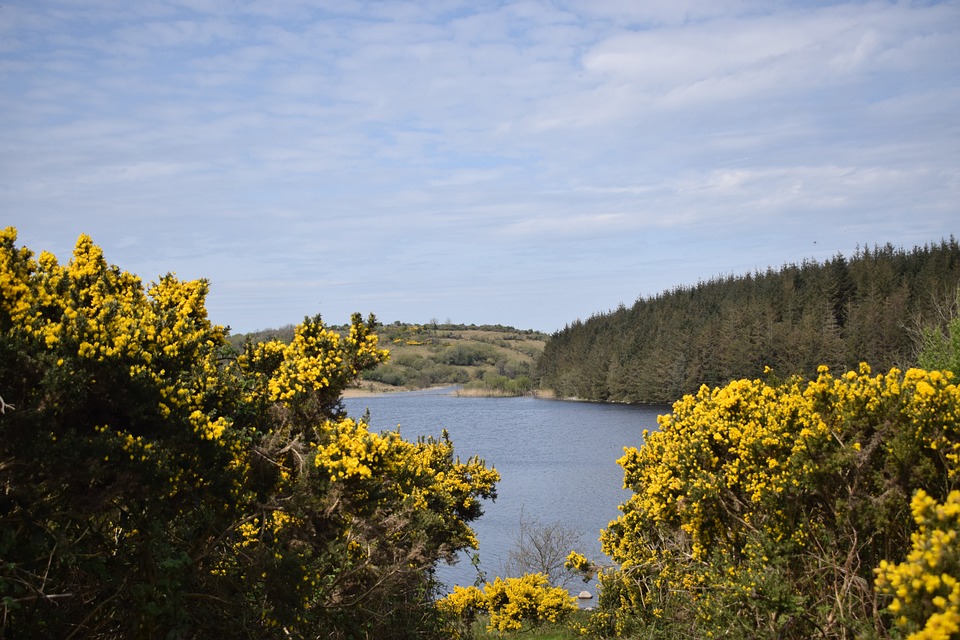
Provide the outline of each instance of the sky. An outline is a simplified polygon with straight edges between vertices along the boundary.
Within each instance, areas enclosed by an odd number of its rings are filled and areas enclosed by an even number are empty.
[[[352,312],[373,313],[383,322],[497,324],[548,331],[677,286],[837,255],[888,243],[908,249],[960,235],[960,2],[792,2],[775,0],[331,1],[265,0],[6,0],[0,6],[0,226],[16,226],[19,246],[52,252],[66,264],[81,232],[90,235],[109,261],[150,282],[171,271],[182,279],[207,278],[209,317],[237,333],[287,325],[319,313],[329,325],[347,322]]]

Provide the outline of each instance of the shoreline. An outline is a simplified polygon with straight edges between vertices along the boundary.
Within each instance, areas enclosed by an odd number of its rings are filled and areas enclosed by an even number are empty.
[[[386,396],[405,393],[438,393],[446,389],[451,390],[449,395],[454,395],[460,387],[457,385],[445,384],[422,388],[408,387],[395,387],[378,383],[368,383],[364,382],[360,386],[347,388],[341,394],[341,398],[356,398]]]
[[[341,394],[342,398],[382,397],[396,394],[411,393],[426,393],[437,394],[449,390],[448,395],[460,397],[486,397],[493,398],[528,397],[551,400],[564,399],[558,398],[552,390],[534,390],[528,393],[518,395],[490,389],[466,388],[462,385],[448,384],[420,388],[414,387],[395,387],[378,383],[370,383],[363,381],[360,386],[347,388]]]
[[[554,391],[549,389],[537,389],[527,393],[518,395],[495,390],[471,388],[466,388],[462,385],[446,384],[420,388],[414,387],[395,387],[379,383],[370,383],[364,380],[360,386],[348,388],[342,392],[341,397],[346,398],[384,397],[396,394],[409,394],[413,393],[428,394],[442,394],[467,398],[498,398],[525,397],[546,400],[554,400],[562,402],[586,403],[655,407],[662,407],[667,414],[671,411],[672,404],[637,402],[627,402],[611,400],[596,400],[573,397],[558,397]]]

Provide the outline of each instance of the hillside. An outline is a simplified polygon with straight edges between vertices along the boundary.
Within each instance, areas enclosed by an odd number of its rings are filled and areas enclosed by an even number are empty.
[[[533,390],[533,371],[549,337],[546,333],[496,325],[433,324],[418,325],[398,322],[377,326],[381,346],[390,352],[389,361],[362,375],[360,390],[368,392],[409,390],[448,385],[460,385],[462,394],[495,395],[522,395]],[[238,347],[247,337],[256,341],[275,337],[287,342],[292,336],[293,326],[231,336],[231,343]],[[332,328],[342,331],[347,330],[345,326]]]
[[[368,389],[414,389],[440,385],[463,385],[462,393],[475,393],[485,395],[521,395],[531,391],[534,368],[548,338],[548,334],[498,325],[465,325],[443,324],[413,325],[396,322],[378,328],[382,347],[391,351],[388,362],[363,375],[363,386]]]
[[[635,304],[570,324],[551,338],[538,365],[537,377],[542,385],[562,397],[633,402],[673,402],[685,394],[696,392],[701,385],[720,386],[734,379],[760,377],[768,366],[781,378],[796,374],[815,377],[819,364],[836,371],[855,369],[861,361],[882,370],[895,366],[903,368],[916,363],[918,328],[945,323],[960,284],[960,245],[952,238],[908,251],[890,246],[859,249],[849,260],[840,254],[823,263],[807,261],[761,272],[718,278],[638,300]]]

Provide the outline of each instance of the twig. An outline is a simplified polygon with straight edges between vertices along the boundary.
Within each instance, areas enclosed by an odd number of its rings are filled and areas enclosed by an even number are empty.
[[[9,408],[10,410],[14,410],[15,406],[11,404],[5,402],[1,396],[0,399],[0,414],[5,414],[5,410]]]

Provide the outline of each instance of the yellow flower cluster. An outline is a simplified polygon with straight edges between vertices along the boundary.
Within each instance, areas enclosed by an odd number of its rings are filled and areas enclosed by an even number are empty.
[[[149,442],[142,436],[137,436],[121,431],[116,431],[115,436],[121,443],[122,448],[129,456],[129,460],[138,460],[144,462],[156,451],[154,442]],[[98,428],[101,433],[107,433],[107,428],[105,425]]]
[[[175,412],[191,422],[199,436],[207,440],[219,439],[228,423],[222,418],[206,417],[208,390],[217,386],[216,348],[226,344],[225,330],[208,322],[204,301],[208,288],[206,281],[180,281],[169,274],[146,290],[138,277],[106,263],[101,249],[86,235],[79,236],[70,264],[61,267],[54,256],[44,251],[35,261],[30,250],[15,248],[16,230],[9,227],[0,233],[0,286],[4,291],[0,304],[0,316],[34,340],[61,366],[70,358],[101,363],[110,361],[122,363],[131,379],[142,377],[161,391],[157,409],[166,417]],[[97,385],[95,377],[76,383]]]
[[[395,432],[380,434],[370,432],[366,423],[348,418],[337,421],[330,421],[322,428],[329,438],[326,444],[318,445],[315,460],[316,466],[323,469],[332,481],[356,478],[371,478],[375,472],[386,473],[396,465],[399,450],[409,447],[408,443],[400,439],[399,434]]]
[[[481,611],[485,611],[487,606],[487,601],[483,591],[474,586],[464,587],[459,585],[455,585],[452,592],[437,602],[437,606],[444,614],[454,617],[465,617],[469,616],[471,612]]]
[[[288,345],[276,340],[249,345],[237,361],[242,374],[251,381],[251,399],[272,402],[293,403],[333,389],[339,397],[339,391],[355,380],[359,372],[387,359],[389,352],[378,348],[378,338],[372,331],[372,321],[365,324],[359,314],[354,314],[348,335],[343,336],[325,326],[319,318],[309,319],[296,327],[293,339]]]
[[[591,571],[594,565],[583,555],[575,551],[571,551],[566,558],[564,565],[567,569],[583,573]]]
[[[300,325],[295,334],[293,341],[285,347],[283,363],[276,375],[268,383],[270,401],[289,400],[299,394],[329,387],[332,379],[341,369],[344,364],[341,354],[340,337],[336,332],[328,329],[309,331],[307,326]]]
[[[575,599],[563,588],[550,586],[544,574],[535,573],[516,578],[502,579],[498,576],[493,583],[485,584],[485,594],[489,604],[490,619],[488,626],[489,630],[508,631],[517,631],[521,629],[524,621],[545,622],[554,623],[577,609]]]
[[[249,547],[255,544],[259,541],[261,528],[259,518],[255,518],[250,521],[241,522],[237,527],[238,540],[236,543],[236,548],[242,548]]]
[[[362,421],[345,418],[337,421],[328,421],[319,430],[320,442],[314,445],[316,453],[314,463],[331,482],[375,480],[393,477],[391,488],[398,498],[417,510],[435,510],[456,516],[450,523],[473,549],[478,545],[474,532],[468,527],[454,524],[461,519],[471,519],[480,513],[478,498],[495,496],[494,488],[500,477],[495,468],[487,468],[483,459],[471,457],[465,461],[453,460],[453,446],[446,433],[438,440],[429,438],[413,443],[404,440],[397,431],[375,433]]]
[[[888,609],[896,616],[898,625],[908,634],[908,640],[930,640],[960,636],[960,491],[952,491],[942,505],[920,489],[913,497],[911,507],[918,530],[911,535],[912,548],[905,561],[895,565],[883,560],[876,570],[876,586],[879,593],[894,595]]]
[[[670,594],[687,593],[696,601],[701,594],[722,593],[751,597],[769,565],[768,555],[815,554],[822,552],[829,528],[850,515],[844,506],[854,493],[825,498],[824,487],[831,491],[844,478],[856,478],[865,465],[884,459],[897,460],[902,451],[922,451],[939,476],[955,483],[960,472],[960,393],[948,374],[913,369],[874,375],[866,364],[835,378],[822,366],[816,380],[768,383],[762,380],[738,380],[716,390],[705,387],[675,403],[671,414],[659,417],[659,431],[644,434],[645,442],[640,448],[627,448],[619,462],[624,469],[624,486],[634,493],[621,508],[622,513],[601,535],[603,550],[620,564],[620,571],[599,578],[609,584],[636,585],[620,590],[621,607],[634,610],[658,608]],[[879,428],[890,429],[891,437],[880,436]]]
[[[32,293],[29,284],[30,277],[36,266],[31,259],[33,253],[25,248],[16,248],[15,244],[17,233],[13,227],[8,227],[0,231],[0,315],[0,323],[15,325],[24,323],[32,307]]]
[[[487,611],[489,615],[488,630],[501,632],[520,631],[525,623],[539,625],[547,622],[556,623],[577,609],[575,599],[563,588],[550,586],[545,575],[535,572],[518,578],[495,578],[494,582],[486,582],[483,591],[475,587],[455,587],[453,592],[436,603],[440,610],[455,617],[466,617],[479,610]]]
[[[220,438],[230,422],[222,416],[212,420],[210,416],[199,410],[194,410],[190,415],[190,422],[194,427],[194,431],[204,439],[209,440],[215,440]]]
[[[960,479],[960,390],[954,382],[951,372],[927,371],[916,369],[910,369],[905,373],[903,385],[905,390],[911,397],[911,401],[904,409],[904,414],[909,420],[916,436],[924,439],[928,447],[940,456],[952,479]]]
[[[782,508],[768,509],[771,505],[786,505],[809,468],[808,450],[821,448],[830,438],[829,429],[812,407],[812,401],[795,382],[788,386],[770,386],[758,380],[739,380],[719,389],[702,388],[696,396],[687,396],[675,404],[673,414],[659,417],[660,431],[646,435],[644,447],[627,449],[619,462],[625,471],[625,486],[635,492],[619,525],[634,529],[648,521],[677,526],[689,535],[694,559],[701,560],[731,529],[723,502],[733,500],[746,523],[758,527],[760,517],[776,538],[793,537],[802,544],[807,534]],[[605,536],[606,553],[617,553],[616,545],[633,539]],[[633,557],[626,562],[641,560]]]

